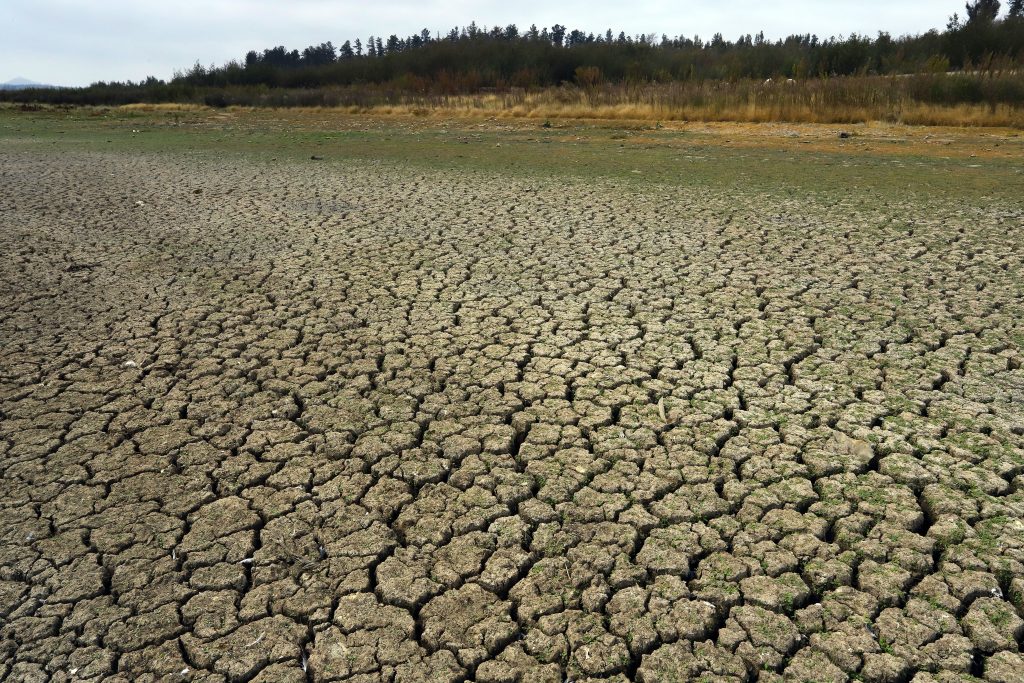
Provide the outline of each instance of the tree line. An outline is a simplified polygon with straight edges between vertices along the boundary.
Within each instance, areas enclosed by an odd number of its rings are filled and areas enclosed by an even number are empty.
[[[813,35],[795,35],[772,41],[761,33],[728,40],[720,33],[706,40],[698,36],[630,35],[610,30],[597,34],[556,24],[550,27],[481,27],[474,23],[435,36],[427,29],[408,36],[377,36],[345,41],[338,47],[329,41],[300,50],[280,46],[246,53],[245,58],[217,66],[196,65],[167,81],[151,78],[139,83],[96,83],[73,96],[65,91],[6,93],[0,98],[74,102],[95,100],[160,101],[194,98],[195,93],[238,92],[253,90],[382,87],[408,93],[436,95],[470,94],[488,90],[537,89],[569,83],[588,88],[603,83],[652,83],[755,79],[801,79],[839,76],[1012,71],[1024,64],[1024,0],[1011,0],[1004,14],[999,0],[974,0],[966,4],[964,16],[952,15],[944,30],[896,38],[884,32],[872,37],[854,34],[823,39]],[[211,104],[230,103],[214,94]]]
[[[207,68],[198,64],[175,79],[202,86],[256,85],[303,88],[336,85],[391,83],[416,90],[454,94],[475,91],[482,88],[543,87],[577,81],[580,75],[612,81],[659,82],[696,79],[795,78],[989,69],[993,66],[1015,66],[1024,61],[1024,0],[1011,0],[1007,16],[1000,18],[1000,0],[976,0],[966,5],[964,20],[957,15],[950,18],[945,31],[895,38],[887,34],[821,39],[813,35],[794,35],[771,42],[761,33],[727,41],[720,33],[709,38],[647,34],[631,36],[621,32],[590,33],[560,25],[522,30],[514,24],[483,29],[474,23],[436,36],[426,29],[410,36],[371,36],[342,43],[338,49],[330,42],[290,51],[283,47],[248,52],[243,60]]]

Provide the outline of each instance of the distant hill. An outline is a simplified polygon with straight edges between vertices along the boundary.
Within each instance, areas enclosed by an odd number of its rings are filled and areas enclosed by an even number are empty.
[[[18,77],[10,80],[4,83],[0,84],[0,90],[16,90],[34,88],[51,88],[56,86],[36,82],[23,78]]]

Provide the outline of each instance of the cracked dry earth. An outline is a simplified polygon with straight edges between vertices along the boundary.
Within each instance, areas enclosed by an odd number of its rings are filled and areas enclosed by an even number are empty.
[[[610,180],[548,179],[374,165],[207,161],[172,155],[12,151],[0,167],[3,261],[0,312],[0,678],[15,681],[475,681],[494,683],[599,679],[613,681],[1021,681],[1024,577],[1024,308],[1022,212],[1007,206],[764,196],[707,189],[625,188]]]

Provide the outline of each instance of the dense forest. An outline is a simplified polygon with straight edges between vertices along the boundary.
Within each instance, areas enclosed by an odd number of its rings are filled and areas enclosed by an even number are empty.
[[[561,26],[520,28],[515,25],[487,28],[472,23],[437,36],[426,30],[410,36],[376,36],[344,41],[339,47],[327,42],[300,50],[278,47],[250,52],[242,58],[217,67],[196,65],[167,81],[151,78],[139,83],[96,83],[86,88],[0,93],[0,99],[62,103],[120,104],[131,102],[203,102],[214,105],[241,104],[336,104],[308,95],[317,90],[347,91],[351,103],[357,91],[427,96],[449,96],[520,89],[527,91],[569,85],[581,89],[595,89],[600,85],[752,81],[868,76],[943,74],[954,71],[971,74],[1015,74],[1024,61],[1024,0],[1012,0],[1004,12],[999,0],[974,0],[966,5],[964,14],[950,17],[945,30],[897,38],[883,32],[874,37],[853,35],[823,39],[813,35],[796,35],[773,41],[762,35],[744,35],[732,42],[719,33],[709,38],[649,34],[632,36],[610,30],[597,34]],[[999,102],[1024,103],[1021,79],[1001,79]],[[943,97],[966,101],[981,97],[952,88]],[[266,96],[269,91],[306,93],[305,97]]]

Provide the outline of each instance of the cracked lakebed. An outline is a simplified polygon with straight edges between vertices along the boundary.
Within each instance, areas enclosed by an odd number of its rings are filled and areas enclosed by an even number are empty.
[[[1017,204],[923,200],[873,203],[833,197],[745,194],[709,188],[624,187],[613,179],[522,176],[387,164],[256,162],[167,154],[13,148],[1,164],[0,360],[0,678],[15,681],[565,681],[904,681],[1021,680],[1024,594],[1024,212]]]

